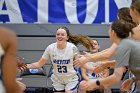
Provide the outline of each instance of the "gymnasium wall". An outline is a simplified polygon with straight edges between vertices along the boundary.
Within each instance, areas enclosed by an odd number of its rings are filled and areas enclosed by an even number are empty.
[[[18,55],[19,55],[25,58],[29,64],[30,63],[36,61],[41,57],[46,47],[50,44],[54,42],[55,42],[55,37],[56,29],[61,26],[65,26],[69,28],[70,32],[73,34],[79,34],[86,35],[90,36],[90,37],[98,40],[100,44],[102,50],[109,47],[110,45],[110,43],[108,33],[109,25],[103,24],[88,24],[84,25],[80,24],[69,24],[65,25],[61,24],[0,24],[8,27],[17,33],[18,37]],[[78,45],[80,51],[86,50],[82,45]]]

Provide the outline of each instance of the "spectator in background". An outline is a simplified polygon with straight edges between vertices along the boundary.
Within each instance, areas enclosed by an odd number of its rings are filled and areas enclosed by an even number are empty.
[[[97,73],[97,74],[92,71],[92,70],[88,70],[84,68],[81,68],[82,76],[84,80],[88,82],[90,79],[95,79],[107,77],[109,74],[109,70],[107,69],[105,69],[99,73]],[[91,92],[96,93],[111,93],[111,90],[109,88],[105,87],[103,88],[101,88],[94,91],[88,91],[85,93],[93,93]],[[98,41],[94,39],[93,42],[93,50],[90,50],[91,53],[95,53],[99,52],[100,45],[99,45]],[[93,69],[100,64],[102,64],[102,61],[101,63],[100,61],[95,63],[91,62],[86,63],[86,65],[89,65],[87,68],[89,69],[89,67],[90,66],[91,66],[90,69],[92,66]],[[87,54],[86,52],[85,55]]]

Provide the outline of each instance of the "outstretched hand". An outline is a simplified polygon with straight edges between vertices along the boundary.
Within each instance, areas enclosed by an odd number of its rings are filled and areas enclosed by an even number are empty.
[[[106,69],[107,69],[106,63],[102,63],[100,64],[93,68],[95,69],[94,70],[93,69],[94,73],[96,73],[96,74],[101,72]]]
[[[131,79],[126,79],[122,84],[120,89],[122,90],[120,91],[128,91],[131,87],[133,83],[133,80]]]
[[[26,88],[26,85],[25,84],[21,82],[22,78],[17,78],[16,81],[19,86],[19,87],[23,92]]]
[[[24,63],[23,58],[17,57],[17,64],[18,70],[19,72],[24,71],[27,69],[27,64],[23,63],[23,61]]]
[[[27,68],[27,64],[21,63],[22,64],[18,65],[18,71],[21,72],[26,70]]]
[[[84,79],[81,83],[80,81],[80,88],[84,90],[89,91],[99,88],[96,84],[96,79],[91,79],[87,81],[85,80]]]
[[[81,67],[82,66],[87,62],[89,62],[89,60],[84,56],[79,57],[78,59],[74,60],[74,67],[77,68]]]

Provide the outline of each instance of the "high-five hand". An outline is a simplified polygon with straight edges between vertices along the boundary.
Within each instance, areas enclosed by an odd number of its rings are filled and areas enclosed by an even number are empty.
[[[86,58],[88,57],[82,56],[81,57],[75,60],[74,63],[74,67],[78,68],[82,66],[87,62],[88,62],[90,61]]]

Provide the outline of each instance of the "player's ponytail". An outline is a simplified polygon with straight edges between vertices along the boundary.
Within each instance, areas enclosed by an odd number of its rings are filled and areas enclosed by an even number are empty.
[[[68,41],[71,42],[76,45],[81,44],[87,48],[87,49],[92,50],[93,48],[93,42],[91,38],[87,36],[83,35],[73,35],[70,33],[68,28],[66,27],[60,27],[57,29],[64,29],[66,32],[69,38]]]

